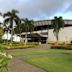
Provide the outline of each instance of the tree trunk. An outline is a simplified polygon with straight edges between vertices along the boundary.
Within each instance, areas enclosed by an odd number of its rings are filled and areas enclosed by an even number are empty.
[[[20,43],[21,41],[21,32],[20,34]]]
[[[22,31],[21,27],[21,23],[19,24],[20,36],[20,43],[21,41],[21,29]]]
[[[30,37],[32,40],[32,31],[30,31]],[[33,40],[33,42],[34,42],[34,41]]]
[[[27,33],[26,31],[25,38],[25,44],[28,42],[27,37]]]
[[[13,40],[13,21],[11,19],[11,26],[12,24],[11,33],[11,44]]]
[[[7,45],[8,43],[8,30],[7,32]]]
[[[59,40],[58,35],[58,33],[56,33],[56,37],[57,41]]]
[[[20,43],[21,41],[21,28],[20,30]]]
[[[54,33],[54,34],[56,38],[57,42],[59,40],[58,35],[59,32],[57,31],[55,32]]]

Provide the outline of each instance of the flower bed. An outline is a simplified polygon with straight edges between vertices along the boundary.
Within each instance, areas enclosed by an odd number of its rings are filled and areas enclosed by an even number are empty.
[[[29,43],[24,44],[26,43],[19,43],[15,42],[17,43],[12,43],[11,45],[11,43],[4,45],[6,49],[18,49],[31,48],[36,46],[40,43],[35,42]]]
[[[72,50],[72,45],[53,45],[52,44],[51,49],[63,49]]]

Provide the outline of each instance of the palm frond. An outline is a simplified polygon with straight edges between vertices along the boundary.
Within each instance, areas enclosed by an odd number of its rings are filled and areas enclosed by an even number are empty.
[[[15,14],[14,17],[15,18],[19,20],[21,19]]]
[[[23,22],[26,20],[22,19],[20,20]]]
[[[16,25],[19,25],[19,21],[16,19],[14,19]]]
[[[4,24],[7,24],[10,20],[10,18],[8,18],[4,20]]]
[[[0,12],[1,17],[2,15],[2,13]]]
[[[4,18],[8,16],[11,16],[11,12],[6,12],[8,13],[4,13],[3,16]]]
[[[12,11],[11,11],[13,14],[18,13],[20,12],[18,10],[12,9]]]

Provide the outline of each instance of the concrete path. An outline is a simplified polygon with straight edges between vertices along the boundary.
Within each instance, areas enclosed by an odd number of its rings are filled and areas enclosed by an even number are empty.
[[[32,65],[23,61],[22,62],[22,58],[14,57],[11,61],[9,65],[9,72],[47,72],[43,70]],[[47,49],[49,48],[49,45],[45,44],[41,45],[40,45],[35,48],[22,49],[14,50],[10,50],[7,52],[18,51],[16,52],[20,51],[18,52],[27,51],[34,50]]]
[[[21,60],[17,58],[13,58],[11,61],[10,65],[9,66],[9,72],[45,72],[45,71],[32,65],[22,61],[23,60]]]

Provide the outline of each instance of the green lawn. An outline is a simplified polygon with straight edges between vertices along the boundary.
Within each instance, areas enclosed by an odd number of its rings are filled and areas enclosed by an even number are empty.
[[[34,57],[24,60],[27,62],[32,64],[45,70],[48,72],[72,72],[72,55],[64,55],[62,56],[46,56],[38,57]]]
[[[25,61],[36,66],[37,67],[41,68],[45,70],[47,71],[45,72],[72,72],[72,50],[57,50],[53,49],[55,50],[51,49],[47,49],[49,50],[36,50],[21,52],[11,52],[12,55],[17,56],[25,56],[28,58],[24,58],[24,62]]]
[[[16,51],[12,52],[14,51],[10,52],[11,55],[16,56],[24,56],[33,55],[46,54],[72,54],[72,50],[63,50],[53,49],[49,49],[47,50],[35,50],[27,51],[23,51],[19,52],[18,50],[18,52]]]

